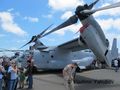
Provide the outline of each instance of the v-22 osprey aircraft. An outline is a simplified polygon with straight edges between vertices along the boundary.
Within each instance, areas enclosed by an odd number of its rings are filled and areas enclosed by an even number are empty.
[[[56,69],[64,68],[65,65],[73,62],[74,59],[74,61],[78,62],[80,61],[77,61],[82,59],[78,56],[81,54],[76,54],[78,58],[75,60],[75,59],[70,57],[70,56],[74,56],[74,54],[77,51],[88,49],[91,49],[92,51],[95,55],[98,60],[102,61],[106,61],[106,63],[110,66],[111,66],[111,62],[113,58],[114,59],[111,53],[111,50],[108,49],[109,45],[109,41],[106,38],[101,28],[92,15],[94,13],[98,11],[99,11],[112,8],[118,7],[120,6],[120,2],[118,3],[100,8],[99,9],[91,10],[93,7],[99,0],[96,0],[96,1],[89,5],[85,4],[84,6],[78,6],[76,9],[75,14],[66,21],[57,27],[46,33],[45,33],[46,31],[49,27],[46,29],[41,33],[37,35],[33,36],[31,40],[23,46],[22,47],[26,46],[27,45],[32,42],[35,42],[35,44],[31,47],[36,49],[37,50],[38,50],[36,55],[34,50],[34,59],[45,59],[43,60],[38,60],[40,61],[39,64],[41,64],[41,68],[43,68],[44,70],[45,67],[49,69],[53,68]],[[80,37],[72,40],[68,42],[58,46],[54,47],[48,47],[46,46],[42,43],[38,41],[38,39],[43,37],[53,32],[65,27],[73,24],[77,22],[78,18],[80,20],[83,25],[80,29],[80,33],[81,33]],[[92,61],[94,59],[92,55],[92,59],[90,58],[89,57],[88,62]],[[73,52],[75,52],[74,53],[70,53]],[[45,63],[46,61],[46,65]],[[90,59],[92,60],[89,60]]]
[[[96,9],[92,9],[93,7],[99,0],[96,0],[96,1],[89,5],[86,4],[82,6],[80,5],[76,8],[75,15],[72,16],[66,21],[55,28],[41,36],[41,38],[51,33],[68,26],[73,24],[77,23],[78,19],[79,19],[83,26],[81,27],[79,31],[80,31],[80,38],[79,36],[78,40],[79,41],[75,40],[73,42],[78,44],[78,47],[82,49],[87,49],[85,48],[91,49],[93,53],[94,53],[98,60],[103,61],[105,61],[109,67],[110,65],[111,67],[111,61],[115,58],[113,58],[114,56],[112,55],[110,50],[109,49],[109,42],[107,38],[105,37],[104,33],[101,28],[100,26],[92,15],[93,14],[96,12],[103,10],[119,7],[120,7],[120,2],[115,3],[111,5],[106,6]],[[78,51],[81,49],[77,49]],[[69,48],[69,45],[68,46]]]
[[[82,50],[82,48],[80,48],[77,42],[78,42],[78,38],[75,39],[62,44],[55,47],[51,47],[45,46],[43,43],[41,46],[41,42],[38,40],[34,42],[36,43],[32,46],[33,47],[29,46],[35,50],[30,50],[29,52],[29,50],[24,52],[22,56],[20,57],[22,65],[24,66],[22,67],[26,66],[25,60],[26,60],[25,58],[30,55],[28,54],[32,52],[33,57],[34,61],[35,68],[37,68],[34,70],[51,70],[62,69],[68,64],[76,62],[80,68],[81,69],[87,69],[87,66],[90,66],[95,59],[96,61],[96,57],[91,50],[87,49],[86,50]],[[111,52],[113,54],[113,58],[119,57],[118,56],[117,39],[114,39],[113,42]],[[23,56],[24,54],[24,58],[22,58]],[[77,50],[79,49],[80,51]]]
[[[51,70],[62,69],[68,64],[72,63],[77,62],[79,66],[81,69],[85,69],[86,67],[86,66],[90,65],[93,61],[94,60],[96,59],[94,54],[93,54],[91,50],[87,49],[88,50],[83,50],[80,46],[79,48],[78,41],[78,39],[77,38],[73,40],[67,42],[57,46],[47,46],[42,43],[39,39],[44,33],[44,32],[48,30],[48,29],[51,25],[49,27],[44,30],[39,34],[32,37],[30,41],[21,47],[21,48],[33,42],[36,43],[32,46],[30,46],[30,50],[25,51],[21,57],[20,55],[21,62],[24,67],[25,65],[25,61],[27,56],[29,56],[29,53],[32,53],[34,61],[35,66],[39,71],[39,69],[46,70]],[[78,51],[79,50],[77,49],[82,50],[84,51]]]

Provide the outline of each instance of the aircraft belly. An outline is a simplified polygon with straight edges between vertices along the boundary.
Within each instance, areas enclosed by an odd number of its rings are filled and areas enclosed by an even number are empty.
[[[82,38],[84,39],[87,44],[87,45],[93,52],[99,59],[100,57],[100,60],[105,60],[105,53],[107,49],[107,48],[104,43],[101,39],[98,33],[98,31],[97,33],[94,27],[91,26],[93,25],[90,25],[86,28],[85,29],[81,34]]]

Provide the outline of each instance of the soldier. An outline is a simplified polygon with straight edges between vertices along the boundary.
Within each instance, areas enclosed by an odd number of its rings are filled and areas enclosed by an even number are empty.
[[[65,85],[67,89],[68,90],[74,90],[74,75],[76,71],[77,66],[78,67],[77,63],[71,63],[73,64],[68,64],[63,70],[63,76],[65,81]]]

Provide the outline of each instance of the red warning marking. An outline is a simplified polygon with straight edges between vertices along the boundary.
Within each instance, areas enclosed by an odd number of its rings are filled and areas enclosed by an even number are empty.
[[[79,30],[82,34],[83,33],[85,29],[90,25],[88,24],[86,24],[82,26]]]

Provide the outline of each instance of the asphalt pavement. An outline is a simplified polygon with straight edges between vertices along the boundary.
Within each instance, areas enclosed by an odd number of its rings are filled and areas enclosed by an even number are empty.
[[[76,75],[75,82],[75,90],[120,90],[120,70],[117,72],[113,71],[115,70],[109,69],[97,69],[99,70],[95,70],[87,71],[79,73],[79,71]],[[55,71],[56,72],[50,71],[42,72],[42,70],[39,74],[35,75],[34,76],[34,82],[33,89],[31,90],[66,90],[64,83],[64,82],[61,72]],[[23,89],[21,90],[25,90],[27,89],[24,89],[28,86],[24,86],[26,87]]]

